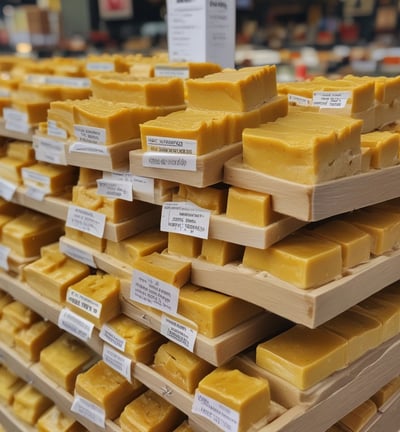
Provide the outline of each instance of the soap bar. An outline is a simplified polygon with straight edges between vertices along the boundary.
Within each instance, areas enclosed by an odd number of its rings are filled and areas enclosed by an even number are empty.
[[[368,399],[353,410],[339,421],[339,424],[355,432],[360,432],[362,429],[368,422],[377,412],[377,408],[375,404],[372,400]]]
[[[397,376],[397,377],[393,379],[376,392],[374,395],[372,395],[370,399],[375,403],[379,410],[393,395],[398,393],[400,390],[400,376]]]
[[[188,201],[202,208],[210,210],[214,214],[218,214],[225,213],[228,193],[228,188],[223,186],[219,187],[214,187],[212,186],[201,188],[196,187],[183,184],[180,183],[178,191],[174,198],[175,201]]]
[[[100,252],[104,252],[106,245],[107,241],[105,238],[96,236],[67,226],[65,226],[65,237],[74,241],[82,245],[84,245],[96,251]]]
[[[223,404],[229,408],[239,413],[239,419],[238,432],[243,432],[249,430],[253,425],[267,417],[270,407],[270,392],[268,380],[248,375],[237,369],[230,369],[226,367],[218,367],[204,378],[200,382],[198,388],[199,392]]]
[[[202,242],[201,238],[183,234],[168,232],[168,252],[190,258],[197,258],[201,254]]]
[[[256,352],[256,361],[257,365],[278,376],[302,390],[308,389],[329,376],[336,371],[344,368],[347,364],[347,341],[342,337],[322,328],[310,329],[300,325],[295,326],[273,338],[257,345]]]
[[[53,405],[53,401],[29,384],[26,384],[15,393],[12,406],[14,415],[30,425],[35,425],[40,416]]]
[[[49,101],[43,101],[40,97],[36,96],[28,97],[19,92],[13,94],[11,100],[12,108],[22,113],[26,114],[27,118],[27,124],[33,126],[40,122],[46,121],[47,117],[47,110],[49,109],[50,103]]]
[[[228,192],[226,215],[228,217],[254,226],[264,227],[278,220],[282,216],[272,210],[272,197],[270,194],[258,192],[231,186]]]
[[[98,328],[106,322],[120,313],[120,301],[119,297],[120,289],[120,282],[118,278],[112,275],[107,274],[89,275],[79,281],[68,287],[66,297],[66,302],[69,308],[76,313],[92,323]]]
[[[15,343],[15,337],[22,327],[20,324],[17,324],[8,320],[3,317],[0,321],[0,341],[1,341],[8,346],[13,348]]]
[[[23,303],[19,301],[14,301],[3,307],[2,313],[2,319],[5,319],[11,323],[16,325],[22,328],[27,328],[33,324],[41,319],[40,315],[28,306]]]
[[[147,390],[142,394],[127,405],[126,406],[120,416],[120,426],[122,432],[127,432],[138,431],[142,432],[163,431],[168,431],[172,430],[182,422],[184,418],[184,414],[173,405],[156,393],[151,390]]]
[[[379,169],[395,165],[399,162],[400,142],[400,135],[392,133],[388,131],[373,131],[361,135],[361,146],[370,148],[372,153],[371,156],[371,168]]]
[[[171,256],[154,252],[155,253],[138,258],[133,264],[134,269],[138,270],[162,281],[179,288],[181,287],[189,281],[191,272],[191,262],[180,260]]]
[[[101,360],[100,360],[89,369],[81,373],[77,376],[75,388],[75,393],[103,409],[107,418],[114,419],[118,417],[123,409],[130,401],[144,392],[146,388],[141,382],[136,379],[131,383],[120,374]]]
[[[243,258],[243,265],[250,268],[268,272],[275,276],[300,288],[305,289],[313,288],[327,283],[340,276],[342,272],[342,256],[341,247],[337,244],[328,240],[314,237],[301,233],[295,233],[274,244],[266,249],[259,249],[251,247],[246,247]]]
[[[238,70],[231,69],[227,69],[196,79],[188,79],[186,82],[188,107],[196,109],[242,112],[253,110],[277,95],[276,72],[276,66],[263,66],[245,67]]]
[[[366,232],[347,222],[333,219],[322,223],[314,228],[308,231],[312,235],[321,237],[339,244],[342,249],[342,259],[344,268],[350,268],[362,263],[367,262],[370,258],[371,244],[372,240],[370,235]]]
[[[36,162],[35,155],[35,151],[31,142],[23,141],[19,140],[15,140],[7,143],[7,147],[6,154],[9,158],[16,159],[27,162],[32,162],[32,163]]]
[[[74,136],[74,118],[73,114],[74,110],[74,105],[79,102],[72,100],[62,100],[57,101],[52,101],[48,110],[47,121],[55,122],[56,126],[61,129],[65,131],[68,137]]]
[[[261,308],[238,298],[214,291],[188,283],[180,289],[178,305],[178,313],[197,324],[198,328],[198,333],[210,338],[214,338],[228,331],[256,315],[262,312]]]
[[[18,184],[16,185],[22,184],[22,168],[32,165],[35,161],[28,161],[22,160],[7,156],[2,156],[4,157],[0,157],[0,175],[2,179]]]
[[[203,239],[202,245],[201,256],[204,259],[208,262],[218,265],[222,266],[227,264],[231,262],[241,260],[243,256],[244,248],[242,245],[232,243],[222,240],[209,238],[207,239]]]
[[[39,417],[36,425],[38,432],[84,432],[87,430],[71,416],[67,415],[63,412],[55,405]]]
[[[8,405],[12,405],[14,398],[15,393],[25,385],[26,382],[4,365],[0,365],[0,400],[4,402],[4,403]]]
[[[191,394],[194,392],[198,385],[199,381],[213,370],[213,366],[203,359],[191,352],[171,341],[170,341],[160,346],[155,355],[153,367],[155,371],[181,388]]]
[[[69,392],[73,391],[77,375],[88,367],[94,358],[94,354],[88,346],[71,335],[67,333],[63,333],[60,337],[41,351],[40,356],[40,365],[43,372],[57,384]]]

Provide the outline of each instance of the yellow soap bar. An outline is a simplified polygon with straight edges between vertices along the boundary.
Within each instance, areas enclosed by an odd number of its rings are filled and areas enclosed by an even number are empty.
[[[163,77],[139,78],[129,74],[117,73],[106,73],[91,78],[91,85],[94,98],[109,100],[115,102],[126,102],[135,103],[146,106],[176,106],[185,104],[183,79],[175,77]]]
[[[96,236],[67,226],[65,226],[65,234],[66,238],[70,239],[82,245],[84,245],[96,251],[100,252],[104,252],[106,245],[107,241],[105,238]]]
[[[144,432],[169,431],[178,426],[184,420],[184,414],[173,405],[156,393],[151,390],[147,390],[143,394],[136,398],[125,407],[120,417],[120,426],[122,432],[129,432],[136,431]]]
[[[119,297],[120,289],[120,282],[118,278],[112,275],[107,274],[89,275],[79,281],[68,287],[66,297],[66,302],[71,310],[93,323],[96,327],[100,327],[106,322],[120,313],[120,301]]]
[[[118,242],[107,240],[105,249],[105,253],[120,261],[130,265],[138,258],[142,256],[148,255],[154,252],[162,252],[167,247],[168,239],[168,234],[155,228],[152,228],[125,239]]]
[[[228,189],[227,187],[214,187],[212,186],[201,188],[196,187],[183,184],[180,184],[178,191],[174,198],[175,201],[188,201],[202,208],[210,210],[214,214],[220,214],[225,212],[226,208]]]
[[[28,306],[23,303],[19,301],[14,301],[3,307],[2,313],[2,319],[5,319],[21,328],[26,328],[30,326],[41,319],[40,315]]]
[[[50,106],[50,101],[43,101],[41,97],[35,96],[29,97],[29,98],[21,93],[14,93],[12,97],[12,108],[22,113],[26,114],[27,118],[27,123],[30,125],[34,125],[41,122],[46,121],[47,117],[47,112]]]
[[[27,100],[31,98],[36,98],[44,102],[49,102],[55,100],[60,100],[61,96],[60,91],[60,86],[52,84],[46,84],[30,82],[25,81],[20,83],[18,90],[18,94],[26,96]]]
[[[260,118],[260,124],[276,121],[279,117],[284,117],[288,115],[289,108],[288,99],[287,95],[279,95],[270,99],[266,102],[259,108]]]
[[[278,376],[302,390],[306,390],[347,365],[347,341],[342,337],[322,328],[311,329],[300,325],[295,326],[273,338],[257,345],[256,352],[256,361],[257,365]]]
[[[275,276],[300,288],[305,289],[313,288],[324,284],[331,281],[342,274],[342,256],[341,247],[337,244],[328,240],[314,237],[300,233],[295,233],[274,244],[266,249],[259,249],[247,246],[243,256],[243,265],[250,268],[268,272]]]
[[[238,70],[231,69],[227,69],[196,79],[188,79],[186,82],[188,107],[196,109],[205,109],[236,112],[244,112],[252,110],[258,107],[273,97],[277,96],[276,71],[276,67],[272,65],[263,66],[245,67]]]
[[[258,422],[266,418],[270,409],[270,392],[268,380],[248,375],[237,369],[229,369],[226,367],[218,367],[199,382],[198,389],[200,393],[213,399],[221,403],[239,414],[238,432],[243,432],[247,431]]]
[[[238,298],[214,291],[188,283],[180,289],[178,307],[178,313],[197,324],[199,333],[207,337],[212,338],[216,337],[228,331],[261,312],[261,308]]]
[[[246,189],[231,186],[228,192],[226,212],[227,217],[252,225],[263,227],[268,225],[277,220],[282,216],[272,210],[272,197],[270,194],[253,191]]]
[[[339,424],[349,429],[353,432],[360,432],[362,429],[368,422],[377,412],[377,408],[375,404],[372,400],[368,399],[353,410],[339,421]]]
[[[51,379],[57,384],[69,392],[72,392],[75,386],[75,381],[78,374],[87,368],[94,358],[94,354],[88,346],[71,335],[67,333],[63,333],[58,339],[43,349],[40,354],[40,362],[41,370]]]
[[[388,131],[372,131],[372,132],[361,134],[361,146],[366,147],[371,149],[371,168],[379,169],[395,165],[399,162],[400,142],[400,135],[392,133]]]
[[[366,262],[370,259],[371,244],[372,240],[370,235],[366,232],[347,222],[333,219],[322,223],[309,231],[309,233],[315,236],[319,236],[328,240],[338,243],[342,249],[342,255],[343,267],[350,268],[355,266],[361,263]]]
[[[41,247],[47,244],[57,241],[62,234],[64,222],[53,217],[30,210],[26,211],[4,226],[2,232],[2,243],[19,255],[25,257],[32,257],[39,256]]]
[[[218,265],[222,266],[231,262],[241,260],[243,256],[244,248],[242,245],[237,244],[228,242],[223,240],[209,238],[203,240],[202,244],[201,257],[208,262]]]
[[[201,254],[202,242],[201,238],[183,234],[168,232],[168,252],[170,253],[179,255],[191,258],[197,258]]]
[[[181,287],[189,281],[191,272],[191,266],[190,262],[181,260],[167,255],[154,252],[155,253],[138,258],[133,264],[134,269],[138,270],[160,280],[179,288]]]
[[[10,347],[14,347],[16,334],[21,330],[22,326],[19,324],[14,323],[3,317],[3,318],[0,319],[0,340],[5,344]]]
[[[329,330],[346,339],[348,343],[348,363],[352,363],[368,351],[377,347],[381,343],[382,325],[380,321],[376,318],[359,313],[355,309],[351,309],[345,311],[323,324],[321,328]]]
[[[213,370],[213,366],[203,359],[191,352],[171,341],[168,342],[160,346],[155,355],[153,367],[155,371],[181,388],[189,393],[194,393],[194,392],[198,385],[199,381]]]
[[[63,100],[61,101],[52,101],[48,110],[47,121],[51,121],[55,123],[58,127],[66,132],[67,136],[74,136],[74,107],[77,102],[73,100]]]
[[[4,402],[5,404],[10,405],[13,403],[15,393],[25,385],[26,382],[4,365],[0,365],[0,400]]]
[[[30,425],[35,425],[40,416],[53,405],[53,401],[29,384],[26,384],[15,393],[12,406],[14,415]]]
[[[370,399],[375,403],[379,410],[393,395],[398,393],[400,390],[400,376],[398,376],[385,385],[380,389],[373,395],[372,395]]]
[[[38,432],[84,432],[86,429],[71,416],[67,415],[63,412],[55,405],[39,417],[36,425]]]
[[[114,419],[119,416],[124,407],[133,399],[145,391],[145,386],[139,381],[134,378],[132,384],[119,373],[105,363],[104,361],[100,360],[85,372],[80,373],[77,377],[75,387],[75,394],[79,395],[89,401],[103,409],[107,418]]]
[[[22,160],[12,157],[6,156],[2,156],[4,157],[0,157],[0,176],[5,180],[18,184],[22,184],[22,168],[32,165],[35,161],[28,161]]]
[[[21,160],[21,161],[32,162],[32,163],[36,161],[35,156],[35,151],[31,142],[15,140],[7,143],[7,148],[6,155],[11,158]]]

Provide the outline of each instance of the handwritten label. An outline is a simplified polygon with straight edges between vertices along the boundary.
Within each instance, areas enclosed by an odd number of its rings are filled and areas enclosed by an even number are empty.
[[[67,215],[66,226],[82,231],[95,236],[99,238],[103,237],[105,228],[106,220],[106,216],[103,214],[73,205],[69,205],[68,211]]]
[[[348,100],[351,96],[351,92],[347,91],[331,91],[327,92],[321,91],[315,91],[313,94],[312,106],[317,106],[323,108],[344,108],[346,105]]]
[[[125,349],[126,344],[126,340],[113,330],[109,325],[105,324],[101,327],[101,329],[99,335],[102,340],[103,340],[115,348],[123,352]]]
[[[61,238],[59,244],[60,250],[61,252],[70,257],[74,259],[91,267],[95,268],[97,267],[93,256],[90,252],[86,251],[65,243]]]
[[[75,394],[73,402],[71,406],[71,411],[85,418],[94,424],[102,428],[106,428],[105,427],[106,412],[102,408],[82,397],[77,394]]]
[[[170,340],[174,342],[192,352],[193,352],[197,334],[195,330],[163,314],[161,318],[161,334],[165,336]]]
[[[134,192],[147,194],[153,196],[154,196],[154,192],[155,182],[153,178],[144,177],[135,175],[127,171],[122,171],[120,172],[115,171],[111,172],[103,172],[103,179],[108,180],[120,181],[123,182],[130,183]]]
[[[9,201],[12,199],[16,191],[17,187],[17,185],[0,178],[0,196],[6,200]]]
[[[131,382],[131,369],[132,361],[111,347],[104,343],[102,356],[105,363],[119,373],[129,381]]]
[[[145,152],[143,155],[142,163],[144,167],[156,168],[165,169],[185,171],[196,171],[197,167],[197,159],[195,155],[181,155],[171,154],[156,152]]]
[[[7,130],[19,132],[26,134],[30,131],[30,126],[28,123],[28,117],[26,113],[17,110],[12,108],[3,108],[3,116],[5,120],[5,127]]]
[[[11,250],[10,248],[3,245],[0,245],[0,267],[8,272],[9,268],[8,260]]]
[[[310,98],[304,97],[297,95],[292,94],[288,94],[288,102],[292,104],[295,104],[301,106],[311,106],[312,104],[312,99]]]
[[[126,201],[133,201],[133,190],[132,183],[114,180],[102,179],[97,179],[97,194],[112,198],[122,199]]]
[[[156,136],[147,136],[146,139],[147,147],[150,152],[163,152],[176,154],[191,155],[195,155],[197,150],[197,142],[196,140],[177,138],[162,137]]]
[[[60,313],[58,320],[58,326],[62,329],[82,340],[86,342],[90,339],[94,328],[94,324],[85,319],[71,311],[67,308],[63,308]]]
[[[69,303],[73,305],[92,316],[99,318],[101,314],[102,308],[102,304],[83,294],[77,291],[70,287],[69,287],[67,291],[66,299],[67,303]]]
[[[84,125],[80,125],[74,124],[74,131],[75,135],[80,142],[99,145],[106,145],[106,131],[104,128],[92,127]]]
[[[93,144],[78,142],[73,142],[69,147],[69,152],[72,153],[81,153],[95,155],[109,156],[109,151],[107,147],[102,145]]]
[[[33,135],[33,146],[35,150],[35,156],[37,160],[60,165],[66,165],[65,148],[64,143],[50,138]]]

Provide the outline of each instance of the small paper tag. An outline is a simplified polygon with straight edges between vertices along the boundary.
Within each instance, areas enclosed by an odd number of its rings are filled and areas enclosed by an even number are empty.
[[[9,89],[5,87],[0,87],[0,97],[8,97],[12,94],[11,93],[10,89]]]
[[[64,139],[67,139],[67,131],[59,127],[55,121],[53,120],[48,120],[47,123],[47,134],[50,136],[56,137]]]
[[[45,83],[48,84],[64,86],[68,87],[81,88],[89,88],[90,86],[90,80],[86,78],[69,77],[53,75],[49,75],[45,77]]]
[[[8,260],[11,250],[10,248],[3,245],[0,245],[0,268],[1,268],[7,271],[9,270],[9,267]]]
[[[114,63],[108,62],[87,62],[86,65],[86,70],[91,71],[114,71],[115,69]]]
[[[104,128],[92,127],[84,125],[80,125],[74,124],[74,132],[79,142],[100,145],[105,145],[106,141],[106,131]]]
[[[311,106],[312,104],[312,99],[310,98],[304,97],[297,95],[292,94],[288,94],[288,102],[294,104],[301,106]]]
[[[74,259],[91,267],[95,268],[97,267],[94,259],[93,254],[90,253],[73,246],[65,243],[61,240],[60,240],[59,244],[60,250],[61,252],[70,257]]]
[[[23,180],[27,182],[32,182],[39,183],[44,186],[49,186],[50,184],[50,178],[47,176],[39,173],[33,170],[28,167],[23,167],[21,171]]]
[[[42,161],[50,163],[62,165],[67,165],[66,161],[64,144],[62,142],[52,139],[35,135],[33,137],[33,144],[35,151],[35,156],[38,161]]]
[[[69,205],[66,223],[66,226],[82,231],[95,236],[99,238],[103,237],[105,228],[106,220],[106,216],[103,214],[73,205]]]
[[[84,398],[76,394],[75,395],[71,407],[71,411],[85,418],[94,424],[102,428],[105,428],[105,423],[106,415],[104,410],[100,407],[96,405]]]
[[[312,106],[317,106],[321,108],[344,108],[346,105],[348,100],[351,96],[351,92],[347,91],[330,91],[326,92],[322,91],[315,91],[313,94]]]
[[[170,340],[174,342],[192,352],[193,352],[197,334],[195,330],[171,318],[164,314],[162,314],[161,321],[161,329],[160,333],[165,336]]]
[[[195,155],[197,151],[197,141],[189,139],[174,138],[154,136],[147,136],[146,141],[149,152],[162,152],[183,155]]]
[[[142,193],[153,197],[155,192],[155,183],[154,178],[151,178],[133,175],[133,191],[138,193]]]
[[[77,291],[70,287],[69,287],[67,291],[66,299],[67,303],[69,303],[75,306],[85,312],[97,318],[99,318],[101,314],[102,308],[102,304],[83,294]]]
[[[167,202],[162,205],[162,210],[160,227],[161,231],[184,234],[204,239],[208,239],[209,225],[211,213],[209,210],[200,208],[189,202]]]
[[[5,122],[5,129],[22,133],[27,134],[30,130],[30,126],[28,123],[28,117],[26,113],[17,110],[12,108],[3,108],[3,115]]]
[[[86,342],[90,339],[94,328],[94,324],[85,319],[71,311],[67,308],[63,308],[60,313],[58,320],[58,326],[62,329],[82,340]]]
[[[106,344],[104,344],[103,347],[103,354],[102,354],[104,362],[109,366],[115,370],[129,381],[131,382],[131,369],[132,361],[113,348]]]
[[[99,335],[102,340],[103,340],[115,348],[123,352],[125,349],[126,344],[126,340],[114,331],[109,325],[105,324],[101,327],[101,329]]]
[[[192,413],[198,414],[207,419],[217,426],[225,432],[238,432],[239,424],[240,417],[238,412],[233,410],[225,405],[209,397],[204,395],[197,390],[196,390],[192,407]]]
[[[131,299],[145,305],[150,306],[167,313],[172,314],[176,314],[178,305],[179,289],[176,287],[151,276],[138,270],[134,270],[133,273],[131,288]]]
[[[101,179],[97,179],[97,194],[112,198],[122,199],[126,201],[133,201],[133,192],[132,183],[115,180]]]
[[[103,145],[101,145],[79,142],[73,142],[69,147],[69,152],[72,153],[82,153],[94,155],[100,155],[109,156],[109,151],[107,147]]]
[[[44,199],[47,193],[47,191],[41,188],[40,188],[32,186],[28,187],[25,193],[28,197],[36,201],[42,202]]]
[[[186,67],[172,67],[157,65],[159,66],[155,66],[154,73],[155,77],[175,77],[183,79],[185,79],[189,78],[189,69]]]
[[[0,196],[6,200],[8,201],[12,200],[13,197],[17,189],[17,185],[0,178]]]
[[[196,155],[180,155],[164,153],[156,152],[145,152],[143,155],[142,163],[144,167],[156,168],[165,169],[185,171],[196,171],[197,167],[197,160]]]

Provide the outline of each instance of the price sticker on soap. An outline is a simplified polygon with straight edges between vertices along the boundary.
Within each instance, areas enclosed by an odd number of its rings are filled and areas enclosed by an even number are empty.
[[[56,121],[52,120],[48,120],[47,123],[47,133],[49,136],[56,137],[64,139],[67,139],[67,131],[57,125]]]
[[[182,323],[163,314],[161,318],[161,329],[160,333],[165,336],[170,340],[174,342],[192,352],[193,352],[196,339],[197,335],[197,331]]]
[[[103,179],[97,179],[97,194],[111,198],[115,198],[120,199],[127,201],[133,201],[133,190],[132,183],[128,182],[115,180],[111,179]]]
[[[204,239],[208,239],[209,225],[211,213],[210,211],[199,207],[189,202],[167,202],[162,205],[162,210],[160,227],[161,231],[183,234]]]
[[[67,165],[66,160],[64,144],[61,142],[54,139],[33,135],[33,146],[35,150],[35,156],[37,160],[60,165]]]
[[[47,193],[44,189],[32,186],[28,187],[25,193],[26,193],[26,196],[36,201],[40,201],[39,202],[43,201]]]
[[[76,394],[74,398],[73,402],[71,406],[71,411],[85,418],[91,422],[102,428],[105,428],[105,421],[106,417],[105,410],[88,400]]]
[[[106,131],[104,128],[92,127],[84,125],[78,125],[74,124],[74,133],[77,138],[79,142],[92,144],[99,145],[106,145]]]
[[[142,165],[145,167],[154,168],[175,170],[184,171],[196,171],[197,167],[197,156],[189,154],[177,154],[157,152],[146,152],[143,154]]]
[[[104,362],[113,369],[123,376],[129,381],[131,382],[131,369],[132,361],[108,345],[104,343],[102,356]]]
[[[102,238],[104,234],[105,227],[106,221],[106,216],[103,214],[73,205],[69,205],[68,211],[67,215],[66,226],[82,231],[95,236],[96,237]]]
[[[130,297],[133,300],[145,305],[153,307],[161,311],[171,314],[176,314],[178,305],[179,292],[178,288],[165,282],[151,276],[138,270],[134,270],[132,279]]]
[[[12,200],[13,197],[17,189],[17,185],[0,178],[0,197],[1,197],[8,201]]]
[[[8,130],[18,132],[25,134],[28,134],[30,130],[30,126],[28,122],[28,117],[26,113],[17,110],[12,108],[3,108],[3,115],[5,122],[5,129]]]
[[[125,350],[126,342],[125,338],[122,337],[113,330],[109,325],[105,324],[101,327],[101,329],[99,335],[102,340],[103,340],[115,348],[123,352]]]
[[[4,270],[8,271],[9,269],[8,259],[11,251],[11,249],[5,246],[1,245],[0,246],[0,268],[4,269]]]
[[[101,314],[102,308],[102,304],[98,302],[87,296],[86,296],[70,287],[69,287],[67,291],[66,300],[69,304],[73,305],[92,316],[99,318]]]
[[[82,340],[86,342],[90,339],[93,331],[94,324],[83,318],[71,311],[67,308],[63,308],[60,313],[58,320],[58,326],[62,329]]]
[[[347,91],[314,91],[313,94],[312,105],[322,108],[334,108],[339,109],[345,107],[348,101],[351,96],[351,92]]]
[[[97,268],[94,258],[92,253],[83,249],[80,247],[76,247],[72,245],[67,243],[61,238],[59,242],[60,251],[66,255],[72,258],[93,268]]]
[[[312,104],[312,99],[310,98],[305,97],[293,94],[288,94],[288,100],[289,104],[293,104],[301,106],[311,106]]]

